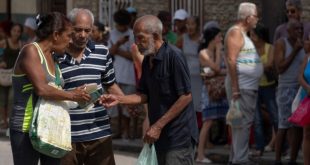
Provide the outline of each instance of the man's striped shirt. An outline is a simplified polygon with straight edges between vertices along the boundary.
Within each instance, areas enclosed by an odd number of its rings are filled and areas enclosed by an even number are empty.
[[[107,47],[103,45],[95,45],[93,42],[89,41],[84,52],[82,59],[80,63],[77,61],[67,53],[62,57],[59,58],[61,71],[64,79],[65,83],[64,89],[68,90],[73,89],[82,85],[92,83],[97,83],[97,86],[100,91],[103,92],[103,86],[109,86],[115,83],[115,77],[112,59],[110,55]],[[111,135],[111,132],[109,118],[106,109],[102,106],[96,103],[94,108],[93,108],[86,113],[85,109],[76,108],[69,111],[71,119],[72,142],[77,142],[88,141],[97,139]]]

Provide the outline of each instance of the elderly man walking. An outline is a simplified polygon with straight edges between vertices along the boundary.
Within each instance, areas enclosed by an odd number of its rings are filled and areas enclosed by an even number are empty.
[[[239,5],[237,20],[236,24],[231,27],[228,31],[225,38],[225,45],[226,57],[228,69],[228,73],[225,84],[229,101],[232,100],[240,105],[240,109],[243,115],[240,126],[236,127],[232,124],[232,145],[229,160],[230,164],[238,164],[245,165],[252,164],[248,157],[249,155],[249,149],[248,145],[249,139],[250,128],[253,122],[254,118],[256,103],[259,80],[263,72],[263,67],[254,45],[251,40],[247,35],[247,32],[256,27],[258,19],[256,4],[245,2]]]
[[[142,74],[137,94],[123,96],[111,95],[105,95],[100,99],[104,106],[113,106],[117,104],[139,104],[148,103],[148,111],[150,123],[150,127],[144,136],[144,141],[150,144],[155,143],[156,153],[157,151],[158,164],[163,165],[190,165],[194,164],[194,146],[196,145],[198,136],[198,130],[195,112],[193,108],[189,71],[184,57],[179,49],[164,42],[162,38],[162,24],[158,18],[149,14],[140,18],[135,22],[134,31],[135,41],[141,54],[145,55],[142,66]]]

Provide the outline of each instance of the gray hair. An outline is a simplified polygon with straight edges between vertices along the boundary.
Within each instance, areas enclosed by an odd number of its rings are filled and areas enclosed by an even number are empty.
[[[151,15],[146,15],[144,16],[143,16],[137,19],[134,26],[139,22],[142,22],[143,24],[144,29],[147,33],[152,34],[159,34],[157,35],[162,36],[163,25],[161,21],[156,17]]]
[[[92,12],[90,10],[82,8],[75,8],[73,9],[69,12],[67,16],[69,20],[73,23],[75,23],[77,15],[81,12],[88,14],[91,18],[92,24],[94,24],[94,16]]]
[[[301,0],[287,0],[286,2],[286,6],[292,6],[296,7],[297,10],[301,11],[302,9],[302,5]]]
[[[249,16],[253,15],[257,9],[255,4],[253,3],[248,2],[244,2],[240,4],[238,10],[238,14],[237,16],[238,20],[243,20],[247,18]]]

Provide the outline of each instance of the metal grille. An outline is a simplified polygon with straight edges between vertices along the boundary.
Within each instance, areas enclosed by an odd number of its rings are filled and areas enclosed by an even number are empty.
[[[172,0],[170,1],[171,11],[171,15],[173,16],[175,11],[179,9],[184,9],[192,16],[198,16],[200,19],[200,24],[201,28],[199,29],[202,29],[203,21],[203,9],[204,3],[203,5],[203,0]]]
[[[130,6],[132,6],[132,1],[134,0],[100,0],[99,7],[99,21],[103,23],[108,26],[113,27],[113,16],[114,12],[115,12],[120,9],[126,8]]]

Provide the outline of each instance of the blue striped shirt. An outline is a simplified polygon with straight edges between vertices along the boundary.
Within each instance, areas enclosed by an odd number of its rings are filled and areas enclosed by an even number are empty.
[[[115,83],[115,77],[112,59],[110,55],[107,47],[103,45],[96,45],[91,41],[89,41],[84,52],[82,59],[80,63],[73,58],[66,52],[64,56],[59,58],[60,66],[65,83],[64,89],[68,90],[73,89],[79,86],[90,83],[97,83],[97,86],[100,91],[103,92],[103,86],[109,86]],[[111,132],[109,118],[106,109],[102,106],[96,103],[94,108],[87,112],[83,109],[78,108],[70,109],[71,125],[72,142],[80,142],[93,140],[105,137],[111,135]]]

